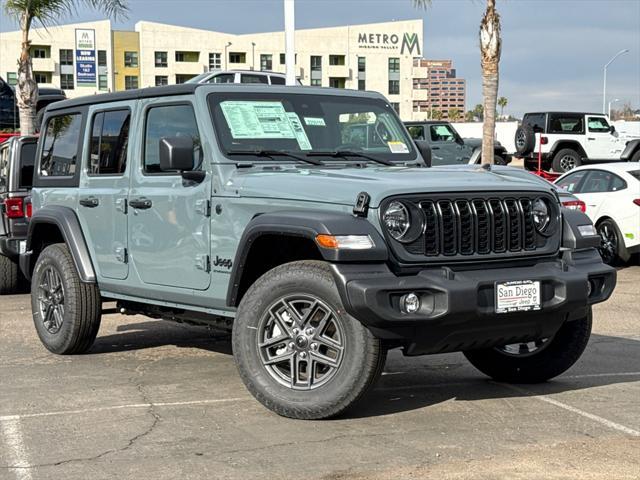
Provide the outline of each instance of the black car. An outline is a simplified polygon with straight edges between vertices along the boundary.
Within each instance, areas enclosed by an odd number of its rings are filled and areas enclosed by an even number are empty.
[[[17,105],[16,96],[14,89],[0,77],[0,130],[19,130],[19,114]],[[67,99],[63,90],[52,87],[42,87],[38,86],[38,100],[36,108],[36,126],[39,127],[46,106],[56,101]]]

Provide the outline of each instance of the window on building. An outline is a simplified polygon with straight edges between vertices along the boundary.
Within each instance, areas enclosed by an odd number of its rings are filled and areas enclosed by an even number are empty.
[[[213,52],[215,53],[209,53],[209,69],[210,71],[217,70],[221,69],[221,53],[217,53]]]
[[[389,84],[388,93],[391,94],[399,94],[400,92],[400,84],[399,80],[389,80]]]
[[[366,80],[362,79],[359,79],[358,82],[358,90],[366,90]]]
[[[125,67],[136,68],[138,67],[138,52],[129,51],[125,51],[124,54],[124,63]]]
[[[199,60],[199,51],[175,51],[175,62],[186,62],[197,63]]]
[[[125,76],[125,90],[135,89],[139,88],[138,83],[138,76]]]
[[[108,79],[107,75],[99,75],[98,78],[98,86],[99,90],[108,90]]]
[[[261,54],[260,57],[260,70],[272,70],[273,68],[272,54]]]
[[[279,62],[281,65],[285,65],[286,63],[286,57],[285,53],[280,53],[279,56]],[[294,63],[297,63],[297,54],[295,54],[294,59]]]
[[[366,57],[358,57],[358,71],[359,73],[363,73],[366,72]]]
[[[53,117],[49,119],[45,132],[42,151],[39,174],[44,177],[74,176],[76,168],[78,151],[78,147],[82,118],[82,114],[68,114]]]
[[[155,76],[155,86],[164,86],[168,85],[168,76],[163,76],[165,75],[161,76]]]
[[[345,78],[341,77],[330,77],[329,80],[329,86],[332,88],[345,88]]]
[[[72,74],[60,74],[60,83],[61,89],[66,90],[73,90],[74,88],[74,75]]]
[[[196,76],[192,74],[176,74],[175,79],[176,77],[176,84],[182,84],[194,77]]]
[[[71,66],[73,65],[73,50],[71,49],[60,49],[59,52],[60,61],[60,65]]]
[[[98,62],[98,66],[105,67],[107,66],[107,54],[106,50],[98,50],[98,54],[97,56]]]
[[[329,63],[330,65],[343,66],[345,65],[345,55],[329,55]]]
[[[18,81],[18,77],[16,72],[7,72],[7,84],[11,86],[13,86],[17,85]]]
[[[236,64],[246,63],[246,53],[244,52],[229,52],[229,63]]]
[[[48,46],[41,46],[35,45],[31,47],[31,54],[32,58],[40,58],[38,59],[50,58],[50,47]]]
[[[33,72],[34,78],[34,79],[38,84],[42,84],[51,83],[51,73],[49,72]]]
[[[146,123],[144,158],[144,170],[148,173],[160,173],[159,150],[159,145],[161,137],[174,137],[179,136],[193,139],[194,143],[194,167],[200,170],[201,160],[201,154],[200,139],[193,107],[190,105],[169,105],[150,108],[147,114]]]
[[[311,79],[310,82],[310,86],[316,86],[318,87],[322,86],[322,82],[321,79]]]
[[[154,54],[154,64],[156,68],[164,68],[168,67],[168,55],[166,51],[155,51]]]
[[[389,58],[388,61],[388,67],[389,73],[399,73],[400,71],[400,59],[398,58]]]
[[[322,69],[322,57],[320,56],[311,56],[310,59],[310,68],[312,72],[315,71],[321,71]]]
[[[400,114],[400,103],[395,102],[391,102],[390,105],[397,114]]]
[[[98,112],[93,119],[90,153],[89,175],[118,175],[125,172],[127,160],[127,153],[130,117],[129,109]]]

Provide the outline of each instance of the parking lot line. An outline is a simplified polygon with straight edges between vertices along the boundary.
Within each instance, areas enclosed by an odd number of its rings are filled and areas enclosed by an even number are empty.
[[[13,416],[0,419],[0,427],[2,431],[2,437],[6,445],[9,456],[9,470],[14,472],[17,480],[32,480],[30,465],[20,426],[20,418]]]

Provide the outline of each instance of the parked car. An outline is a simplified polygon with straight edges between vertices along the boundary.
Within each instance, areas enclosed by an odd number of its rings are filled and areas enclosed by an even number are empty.
[[[625,157],[621,158],[623,152],[633,137],[618,134],[606,115],[599,113],[569,112],[539,112],[525,114],[522,121],[515,134],[516,156],[524,159],[525,169],[534,170],[538,168],[538,155],[541,150],[542,169],[563,173],[583,164],[633,159],[637,162],[640,158],[640,140],[632,144],[629,150],[625,152]]]
[[[25,251],[29,213],[24,199],[29,195],[32,184],[33,172],[37,138],[32,136],[12,137],[0,145],[0,294],[16,293],[21,277],[18,266],[19,254]]]
[[[19,114],[14,89],[0,77],[0,130],[19,130]],[[38,86],[38,99],[36,109],[36,124],[38,128],[41,123],[45,107],[53,102],[66,99],[66,96],[63,90],[54,87],[44,86]]]
[[[449,122],[441,121],[412,121],[405,124],[411,136],[414,140],[426,142],[430,146],[432,153],[432,162],[433,166],[442,165],[480,163],[480,154],[483,140],[474,138],[462,138]],[[511,156],[499,142],[495,142],[494,151],[494,165],[506,165],[511,162]]]
[[[555,184],[567,190],[584,202],[587,214],[593,222],[602,239],[600,251],[604,261],[610,265],[620,261],[628,261],[631,255],[640,251],[640,165],[636,163],[611,163],[576,168],[558,179]]]
[[[267,71],[241,70],[217,70],[203,73],[188,80],[186,83],[212,83],[214,84],[229,83],[281,85],[286,85],[286,75],[282,73]],[[301,85],[300,81],[296,80],[297,84]]]
[[[600,241],[589,218],[579,211],[562,208],[552,187],[537,179],[500,175],[491,168],[428,167],[387,99],[373,92],[290,86],[228,88],[222,85],[188,84],[77,98],[48,106],[38,147],[32,195],[34,211],[20,268],[31,279],[33,320],[44,347],[59,354],[88,352],[99,330],[102,300],[117,301],[121,312],[232,329],[233,355],[243,382],[256,399],[280,415],[303,419],[327,418],[343,412],[361,398],[383,370],[387,349],[399,347],[408,356],[461,351],[477,369],[502,382],[542,382],[565,371],[577,360],[587,344],[592,321],[591,306],[609,298],[616,283],[616,270],[603,264],[596,249]],[[365,118],[372,126],[369,140],[351,134],[351,126]]]

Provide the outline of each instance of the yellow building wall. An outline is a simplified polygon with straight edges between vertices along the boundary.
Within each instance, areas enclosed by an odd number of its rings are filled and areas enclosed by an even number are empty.
[[[113,48],[114,82],[115,91],[120,91],[125,90],[125,76],[134,76],[138,78],[138,83],[140,87],[140,50],[139,33],[130,31],[113,31]],[[125,52],[136,52],[138,56],[138,65],[135,67],[125,67]]]

